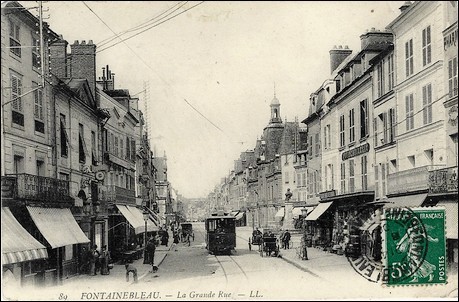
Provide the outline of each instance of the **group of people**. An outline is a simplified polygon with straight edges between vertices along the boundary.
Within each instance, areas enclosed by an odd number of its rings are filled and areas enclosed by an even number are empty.
[[[285,249],[289,249],[290,245],[291,235],[288,229],[286,230],[281,232],[279,238],[282,244],[282,248]],[[264,235],[258,228],[257,228],[253,231],[252,236],[254,241],[258,242],[262,240],[262,237],[274,237],[274,233],[270,230],[265,231]]]
[[[82,261],[81,271],[92,276],[96,275],[100,272],[101,275],[110,275],[110,269],[111,257],[106,245],[102,246],[100,252],[97,245],[94,245],[88,250],[85,248],[82,249],[82,256],[81,263]]]

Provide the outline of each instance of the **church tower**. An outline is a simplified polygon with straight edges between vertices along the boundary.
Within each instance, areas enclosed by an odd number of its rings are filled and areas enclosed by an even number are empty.
[[[275,123],[282,123],[282,121],[280,113],[280,103],[276,96],[275,85],[274,87],[274,97],[272,100],[270,105],[271,109],[271,115],[270,124]]]

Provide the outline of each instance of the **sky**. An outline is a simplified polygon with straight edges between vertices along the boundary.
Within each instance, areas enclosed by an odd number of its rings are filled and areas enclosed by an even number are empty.
[[[186,198],[205,197],[232,169],[241,152],[252,149],[270,118],[270,103],[275,92],[281,104],[281,116],[284,121],[302,120],[307,117],[309,97],[330,75],[329,51],[336,45],[348,45],[351,50],[360,50],[360,35],[370,28],[383,29],[400,13],[399,8],[405,1],[324,2],[304,1],[280,2],[248,1],[240,2],[118,1],[50,1],[45,3],[47,21],[54,32],[61,34],[70,44],[77,40],[92,40],[97,46],[97,77],[101,76],[103,66],[108,65],[115,75],[115,89],[129,89],[131,94],[140,98],[139,108],[145,112],[145,100],[148,101],[148,119],[151,145],[155,148],[157,156],[167,155],[168,176],[173,188]],[[170,13],[175,9],[174,13],[161,20],[155,19],[157,25],[141,33],[135,27],[165,12]],[[35,2],[20,1],[25,6],[35,6]],[[114,41],[104,46],[103,41],[113,37]],[[149,88],[148,94],[142,92],[147,81]],[[136,33],[140,33],[121,43],[119,38],[128,38]],[[130,29],[127,34],[117,37],[113,32],[119,34]]]

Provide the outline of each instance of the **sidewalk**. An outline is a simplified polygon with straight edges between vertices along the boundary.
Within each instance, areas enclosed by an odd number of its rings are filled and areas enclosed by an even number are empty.
[[[337,273],[349,276],[355,274],[355,272],[344,255],[339,255],[324,251],[318,248],[312,247],[307,247],[308,256],[308,260],[302,260],[299,255],[301,247],[301,234],[292,234],[291,239],[291,248],[285,250],[281,248],[280,253],[282,259],[304,271],[309,273],[317,277],[327,277],[328,273],[332,273],[335,278]]]
[[[94,282],[101,283],[105,283],[122,282],[126,283],[126,270],[124,264],[115,263],[113,269],[111,269],[109,275],[102,275],[98,274],[94,276],[86,275],[80,275],[67,279],[63,280],[62,285],[67,287],[75,284],[82,285],[82,283],[94,284]],[[172,240],[169,240],[168,246],[159,245],[156,249],[155,255],[154,264],[159,267],[167,256],[172,246]],[[143,263],[143,257],[134,261],[130,264],[137,268],[138,279],[139,281],[151,272],[151,266]],[[129,277],[129,285],[134,283],[132,272]]]

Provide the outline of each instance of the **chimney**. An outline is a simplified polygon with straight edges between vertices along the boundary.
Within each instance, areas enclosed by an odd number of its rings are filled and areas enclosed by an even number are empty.
[[[393,34],[389,32],[385,31],[376,30],[375,28],[370,28],[372,29],[368,31],[360,36],[361,42],[361,50],[363,50],[367,48],[372,45],[383,43],[392,43],[393,41]]]
[[[343,48],[343,46],[341,45],[337,47],[336,44],[333,49],[329,51],[330,55],[330,60],[331,74],[352,52],[353,51],[349,49],[347,45]]]
[[[60,35],[58,40],[53,43],[49,45],[50,51],[50,64],[52,72],[57,77],[62,79],[67,77],[67,48],[68,42],[63,39],[62,35]]]
[[[95,98],[96,72],[96,46],[91,39],[87,43],[83,39],[80,44],[78,40],[71,45],[72,62],[71,67],[71,77],[78,79],[87,79],[89,86]]]
[[[401,12],[402,13],[412,4],[411,1],[405,1],[405,3],[399,8]]]

